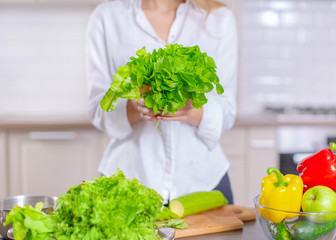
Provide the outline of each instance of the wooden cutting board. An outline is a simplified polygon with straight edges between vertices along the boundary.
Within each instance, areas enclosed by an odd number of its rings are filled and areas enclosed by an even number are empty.
[[[243,221],[255,220],[256,214],[254,210],[243,206],[233,205],[226,205],[228,206],[218,208],[211,210],[198,214],[187,216],[183,218],[188,225],[188,228],[182,230],[178,229],[175,230],[175,239],[180,238],[205,234],[212,233],[242,229],[243,225]]]

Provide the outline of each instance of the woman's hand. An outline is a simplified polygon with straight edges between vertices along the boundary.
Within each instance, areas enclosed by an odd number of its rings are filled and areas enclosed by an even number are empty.
[[[127,105],[127,114],[130,124],[132,124],[140,120],[155,121],[157,120],[156,116],[153,111],[152,109],[146,107],[143,98],[141,98],[138,103],[135,99],[132,99],[128,100]]]
[[[193,125],[198,126],[202,118],[203,114],[203,109],[197,109],[193,108],[191,100],[188,100],[185,106],[180,109],[176,111],[174,115],[172,115],[169,113],[162,115],[162,110],[159,110],[157,114],[155,115],[152,109],[146,107],[144,103],[144,99],[140,99],[138,103],[135,99],[129,99],[127,105],[127,115],[130,123],[132,124],[140,120],[154,121],[158,120],[169,121],[186,121]]]
[[[168,113],[162,116],[163,115],[159,115],[155,117],[160,120],[171,121],[186,121],[196,126],[198,126],[202,118],[203,114],[203,108],[201,109],[197,109],[193,108],[191,100],[189,99],[186,104],[187,105],[183,107],[176,111],[174,115],[171,115],[171,113]]]

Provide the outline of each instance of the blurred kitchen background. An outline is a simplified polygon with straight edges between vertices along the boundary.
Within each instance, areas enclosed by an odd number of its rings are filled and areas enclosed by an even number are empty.
[[[90,125],[86,117],[87,107],[87,93],[85,59],[85,32],[89,16],[97,4],[104,1],[94,0],[0,0],[0,197],[21,194],[37,194],[58,195],[65,192],[67,188],[82,181],[97,176],[96,169],[108,139]],[[336,0],[226,0],[227,5],[236,13],[239,31],[240,47],[240,66],[238,95],[239,113],[235,127],[223,136],[221,144],[231,161],[230,175],[236,204],[251,206],[253,197],[260,192],[260,182],[268,167],[279,167],[285,173],[296,173],[296,165],[304,156],[327,146],[329,141],[336,141],[336,35]]]

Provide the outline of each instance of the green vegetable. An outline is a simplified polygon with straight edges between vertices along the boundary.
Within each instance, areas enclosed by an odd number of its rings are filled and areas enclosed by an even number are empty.
[[[144,186],[137,179],[127,180],[123,173],[119,170],[116,174],[108,178],[104,176],[94,181],[87,181],[77,186],[71,188],[57,199],[55,210],[53,215],[41,215],[40,208],[27,212],[33,207],[27,207],[23,210],[10,212],[13,216],[6,220],[8,224],[12,222],[14,227],[14,236],[16,240],[22,240],[26,231],[26,240],[32,239],[37,240],[41,239],[76,240],[94,240],[98,239],[123,240],[158,239],[155,233],[155,216],[159,213],[162,206],[162,197],[155,191]],[[31,223],[30,218],[37,221]],[[31,224],[26,224],[27,220]],[[41,218],[35,218],[36,215]]]
[[[327,234],[332,231],[335,227],[336,223],[336,221],[334,221],[326,223],[315,223],[308,221],[300,221],[292,226],[291,231],[292,236],[294,240],[314,240]]]
[[[161,221],[167,220],[168,219],[177,218],[179,217],[168,208],[164,206],[162,206],[161,210],[156,216],[156,220]]]
[[[181,219],[171,219],[164,223],[158,224],[156,224],[160,227],[167,227],[179,229],[184,229],[188,227],[187,222],[186,224],[185,220]]]
[[[55,230],[57,228],[57,224],[58,220],[56,216],[48,215],[41,211],[44,206],[44,203],[40,202],[35,205],[35,208],[29,205],[22,207],[17,206],[12,209],[6,217],[6,222],[5,220],[4,226],[6,226],[13,222],[13,232],[16,240],[22,240],[26,237],[26,240],[32,240],[30,239],[41,240],[50,239],[52,234]]]
[[[208,210],[220,207],[220,206],[224,206],[228,204],[228,200],[221,192],[217,190],[211,191],[196,192],[182,196],[169,202],[169,209],[176,214],[180,218],[190,215],[202,212]]]
[[[191,98],[193,107],[199,109],[208,101],[204,94],[211,91],[215,86],[218,94],[222,94],[224,90],[220,84],[219,79],[216,73],[216,66],[214,60],[205,53],[202,53],[197,45],[190,47],[186,47],[176,44],[171,45],[166,45],[166,48],[155,50],[149,54],[144,47],[136,52],[137,57],[131,57],[129,62],[124,66],[119,67],[117,73],[113,76],[114,80],[110,87],[105,94],[100,103],[103,110],[108,111],[113,111],[117,104],[119,98],[134,99],[138,101],[143,96],[147,107],[152,109],[156,115],[159,109],[163,110],[163,114],[170,112],[173,114],[180,108],[186,105],[187,100]],[[140,88],[147,85],[150,86],[151,91],[140,95]]]
[[[292,240],[292,238],[290,234],[287,226],[285,222],[286,221],[283,221],[279,223],[274,223],[270,221],[268,221],[267,224],[268,229],[271,234],[273,239],[276,240]]]

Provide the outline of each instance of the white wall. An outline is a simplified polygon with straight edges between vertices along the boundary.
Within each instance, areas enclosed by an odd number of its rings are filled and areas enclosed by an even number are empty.
[[[287,106],[336,106],[336,0],[241,0],[241,76],[239,100],[240,106],[240,114],[255,114],[262,110],[264,105]]]
[[[20,115],[65,114],[86,114],[87,98],[85,64],[85,35],[88,18],[94,7],[92,4],[80,5],[46,5],[33,3],[29,4],[15,3],[16,4],[0,3],[0,114]]]

